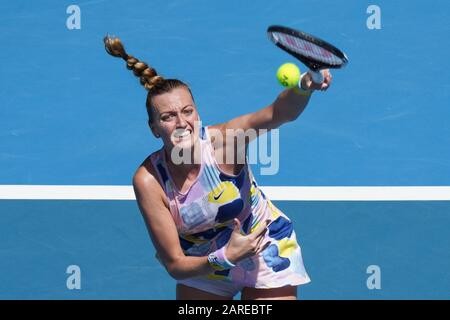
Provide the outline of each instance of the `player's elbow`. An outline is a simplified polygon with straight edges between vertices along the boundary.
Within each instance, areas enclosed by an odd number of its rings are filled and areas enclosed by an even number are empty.
[[[168,261],[164,261],[163,264],[166,270],[169,274],[170,276],[176,280],[181,280],[189,278],[189,276],[186,271],[186,263],[181,256],[176,258],[171,259]]]
[[[166,270],[173,279],[178,280],[182,280],[180,276],[180,274],[177,269],[173,264],[165,264],[165,266]]]
[[[290,106],[284,109],[288,111],[284,113],[283,116],[284,123],[287,123],[296,121],[300,116],[304,110],[306,108],[303,106],[298,106],[296,107]]]
[[[277,122],[278,126],[282,126],[280,125],[284,124],[295,121],[299,116],[300,115],[293,112],[284,112],[282,115],[277,118]]]
[[[293,113],[295,114],[290,115],[288,119],[287,118],[287,122],[291,122],[296,121],[299,117],[301,113]]]
[[[175,271],[168,268],[166,268],[166,269],[171,277],[176,280],[182,280],[178,273],[175,272]]]
[[[179,280],[183,280],[188,278],[189,277],[185,276],[182,274],[175,271],[176,272],[172,271],[173,272],[169,271],[169,275],[174,279],[178,281]]]
[[[188,278],[188,275],[180,268],[180,264],[175,263],[171,263],[165,265],[167,271],[172,278],[176,280],[183,280]]]
[[[293,118],[293,114],[288,110],[287,110],[281,106],[279,102],[275,101],[272,106],[271,110],[270,121],[269,120],[270,126],[269,124],[270,129],[273,129],[278,128],[282,125],[286,123],[294,120]]]

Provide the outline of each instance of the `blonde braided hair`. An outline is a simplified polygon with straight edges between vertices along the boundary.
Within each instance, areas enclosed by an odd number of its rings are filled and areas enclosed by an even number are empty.
[[[184,87],[188,89],[193,99],[192,93],[188,85],[177,79],[166,79],[157,73],[155,69],[144,62],[126,53],[124,46],[119,38],[106,35],[103,40],[107,53],[112,56],[121,58],[126,61],[126,65],[127,69],[132,70],[135,76],[139,78],[140,82],[148,92],[146,103],[147,112],[149,117],[149,123],[153,122],[152,103],[152,97],[161,94],[169,92],[178,87]]]

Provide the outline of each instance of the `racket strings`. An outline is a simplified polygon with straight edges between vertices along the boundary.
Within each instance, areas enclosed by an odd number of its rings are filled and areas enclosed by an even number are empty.
[[[289,49],[297,53],[307,57],[312,58],[321,62],[333,65],[343,65],[343,60],[331,52],[313,43],[300,38],[295,37],[287,34],[278,32],[274,32],[275,39],[280,43]]]

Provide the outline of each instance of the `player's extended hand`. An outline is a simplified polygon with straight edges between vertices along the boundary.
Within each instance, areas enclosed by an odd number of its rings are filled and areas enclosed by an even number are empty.
[[[239,219],[234,219],[234,228],[229,241],[226,246],[225,254],[227,258],[230,262],[235,263],[247,257],[252,256],[258,254],[264,250],[271,243],[269,242],[264,243],[263,241],[265,238],[264,236],[267,231],[270,220],[267,220],[260,225],[255,231],[247,235],[242,235],[240,231],[241,225]]]
[[[326,91],[329,87],[331,84],[332,80],[332,76],[328,68],[320,71],[323,75],[324,79],[323,83],[319,84],[314,83],[311,78],[311,74],[308,72],[302,79],[302,88],[310,90],[317,90]]]

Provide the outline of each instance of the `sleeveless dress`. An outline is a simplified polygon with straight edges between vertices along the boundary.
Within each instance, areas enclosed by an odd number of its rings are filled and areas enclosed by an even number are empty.
[[[233,230],[233,219],[238,218],[241,223],[241,234],[251,234],[264,220],[271,219],[263,244],[270,241],[270,245],[261,253],[238,262],[234,268],[221,271],[215,271],[208,275],[177,281],[179,283],[205,291],[224,296],[232,297],[244,287],[261,288],[274,288],[290,285],[294,286],[309,283],[310,279],[304,268],[300,246],[297,241],[292,222],[285,214],[275,207],[258,186],[247,162],[236,176],[222,172],[214,156],[214,150],[207,127],[201,127],[199,134],[201,153],[201,165],[199,173],[195,181],[185,193],[181,193],[176,187],[167,168],[165,152],[163,148],[151,154],[150,158],[169,202],[170,211],[177,229],[181,246],[186,256],[205,256],[227,244]]]

